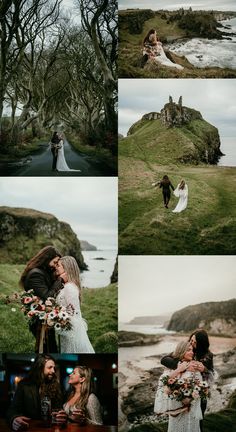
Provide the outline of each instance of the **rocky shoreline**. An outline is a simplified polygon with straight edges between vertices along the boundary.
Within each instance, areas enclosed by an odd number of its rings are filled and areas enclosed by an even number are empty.
[[[152,355],[141,359],[137,350],[137,360],[130,360],[125,357],[125,348],[119,359],[119,390],[120,398],[119,431],[125,432],[136,425],[148,423],[157,422],[157,418],[153,412],[154,400],[159,377],[163,370],[160,362],[162,355]],[[206,414],[212,413],[216,413],[227,407],[231,397],[236,388],[236,338],[227,338],[211,337],[211,348],[214,353],[215,381],[211,390],[211,397],[209,400]],[[181,338],[187,337],[176,335],[177,343]],[[159,421],[166,421],[163,417]]]

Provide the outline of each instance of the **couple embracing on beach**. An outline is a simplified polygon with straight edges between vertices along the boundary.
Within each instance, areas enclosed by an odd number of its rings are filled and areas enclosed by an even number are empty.
[[[166,368],[160,377],[155,400],[154,411],[157,415],[165,414],[169,414],[168,432],[203,432],[203,427],[202,421],[207,404],[207,399],[210,394],[210,385],[212,384],[214,376],[213,359],[213,355],[209,349],[209,341],[207,332],[201,328],[192,333],[188,340],[180,342],[173,353],[162,358],[161,362]]]

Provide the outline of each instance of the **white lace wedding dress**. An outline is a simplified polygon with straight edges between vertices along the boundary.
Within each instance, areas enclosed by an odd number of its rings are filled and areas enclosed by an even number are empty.
[[[179,200],[174,210],[173,211],[174,213],[178,213],[186,209],[188,201],[188,187],[186,183],[184,189],[179,189],[180,184],[179,183],[177,187],[174,191],[174,195],[177,197],[179,197]]]
[[[158,47],[158,53],[160,54],[153,58],[156,62],[164,66],[175,68],[179,70],[183,70],[184,69],[183,66],[180,65],[172,62],[170,59],[168,59],[161,44]]]
[[[200,420],[202,419],[201,402],[200,398],[191,402],[190,410],[179,414],[175,418],[169,414],[168,432],[200,432]],[[154,412],[158,414],[163,414],[168,411],[183,407],[182,403],[178,401],[169,398],[165,391],[165,387],[163,383],[159,380],[155,401],[154,408]],[[193,373],[187,371],[181,374],[181,378],[185,378],[192,377]],[[195,372],[193,377],[202,380],[201,372]],[[160,378],[167,375],[174,371],[169,371],[162,374]]]
[[[64,150],[64,144],[62,139],[59,143],[60,147],[61,146],[58,150],[58,154],[56,167],[57,171],[76,171],[80,172],[81,170],[70,169],[67,164],[65,159]]]
[[[60,341],[61,347],[60,351],[63,353],[94,353],[94,350],[89,340],[87,333],[87,326],[86,322],[82,317],[79,298],[78,293],[78,289],[76,285],[71,282],[67,282],[57,296],[56,300],[59,305],[66,307],[72,305],[74,309],[74,313],[71,317],[72,329],[67,331],[60,331]]]
[[[101,407],[100,403],[98,399],[94,393],[91,393],[88,398],[88,401],[86,407],[86,421],[88,424],[101,425],[103,424],[101,409]],[[72,415],[74,410],[77,409],[76,404],[70,406],[67,401],[63,407],[63,408],[69,417]]]

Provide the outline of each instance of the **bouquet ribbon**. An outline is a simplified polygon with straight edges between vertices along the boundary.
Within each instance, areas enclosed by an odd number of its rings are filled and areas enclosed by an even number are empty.
[[[41,330],[40,333],[39,348],[39,352],[40,354],[44,352],[44,345],[46,334],[47,326],[46,324],[42,324]]]

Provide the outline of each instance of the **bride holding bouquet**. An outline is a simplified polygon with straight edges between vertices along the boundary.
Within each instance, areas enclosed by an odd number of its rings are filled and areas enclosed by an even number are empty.
[[[176,370],[168,370],[163,373],[160,378],[155,400],[154,411],[159,415],[164,413],[169,415],[168,432],[200,432],[200,420],[202,419],[201,402],[202,399],[206,399],[209,395],[209,387],[207,382],[203,381],[201,373],[194,369],[192,360],[193,358],[193,349],[190,342],[180,342],[177,346],[175,351],[173,357],[180,359]]]

